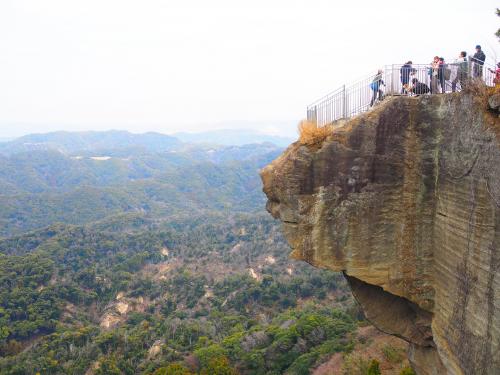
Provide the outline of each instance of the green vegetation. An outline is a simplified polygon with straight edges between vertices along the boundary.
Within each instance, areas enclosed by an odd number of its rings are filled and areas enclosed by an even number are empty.
[[[416,374],[412,368],[410,367],[405,367],[405,369],[404,367],[400,373],[400,375],[416,375]]]
[[[349,353],[354,346],[358,319],[363,319],[340,274],[320,270],[288,259],[289,248],[281,233],[280,227],[263,209],[265,201],[257,171],[281,151],[271,145],[217,148],[213,153],[199,147],[177,152],[152,153],[134,149],[105,150],[110,160],[80,159],[49,150],[0,156],[0,211],[0,301],[0,374],[126,374],[187,375],[279,374],[304,375],[336,353]],[[57,140],[69,148],[73,143]]]
[[[376,359],[372,359],[368,368],[367,375],[381,375],[381,372],[379,367],[379,363]]]
[[[25,339],[36,333],[53,331],[59,317],[60,312],[56,305],[58,290],[52,286],[44,287],[49,280],[54,270],[54,262],[46,257],[43,253],[20,256],[8,256],[0,255],[0,344],[8,339]]]
[[[370,367],[370,362],[369,360],[358,355],[353,355],[351,354],[346,356],[343,366],[343,374],[348,375],[367,375]]]
[[[382,349],[384,356],[389,362],[394,363],[398,363],[402,361],[405,356],[405,353],[404,353],[400,350],[390,345],[385,345]]]
[[[0,187],[4,187],[0,196],[0,236],[6,237],[43,227],[59,222],[80,225],[105,219],[125,213],[137,213],[146,214],[154,218],[225,211],[238,212],[260,212],[265,203],[257,170],[275,158],[281,150],[271,145],[253,145],[255,147],[210,149],[206,150],[192,149],[182,152],[153,154],[130,149],[130,154],[121,155],[105,160],[95,160],[88,157],[73,157],[53,150],[16,154],[6,157],[0,156]],[[105,150],[103,155],[112,155],[117,151]]]
[[[352,346],[350,335],[356,328],[355,320],[340,310],[322,307],[320,301],[337,293],[345,294],[345,285],[340,276],[299,264],[292,264],[286,258],[286,246],[275,223],[265,215],[241,215],[230,218],[231,224],[217,221],[218,216],[212,217],[213,222],[196,225],[190,235],[178,232],[170,221],[163,229],[132,233],[96,231],[92,228],[58,225],[22,236],[0,241],[0,249],[5,254],[0,257],[1,312],[0,371],[7,374],[42,372],[50,374],[65,373],[82,374],[97,361],[100,367],[95,373],[151,373],[155,371],[175,371],[169,365],[173,362],[182,363],[189,354],[197,360],[194,372],[230,374],[235,371],[256,374],[287,371],[294,374],[304,374],[330,353],[349,350]],[[108,330],[99,325],[120,292],[123,300],[131,305],[140,299],[149,301],[120,317],[119,323]],[[256,280],[248,275],[246,262],[252,265],[265,264],[259,271],[262,279]],[[164,278],[158,278],[158,267],[176,265]],[[208,270],[209,263],[217,264],[218,269],[235,271],[220,275]],[[158,342],[159,352],[152,359],[149,351]],[[291,278],[284,269],[292,266],[296,275]],[[267,265],[264,256],[275,256],[275,262]],[[22,351],[33,338],[35,344],[27,351]],[[169,248],[168,256],[160,251]],[[195,272],[204,267],[206,272]]]

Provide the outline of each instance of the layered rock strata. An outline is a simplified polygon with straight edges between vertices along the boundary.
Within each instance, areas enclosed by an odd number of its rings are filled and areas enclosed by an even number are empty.
[[[394,98],[378,108],[344,123],[326,139],[311,145],[293,144],[276,160],[261,171],[269,212],[284,223],[284,232],[293,250],[292,256],[316,266],[344,272],[355,296],[363,308],[368,319],[383,331],[402,337],[410,343],[410,359],[417,374],[500,374],[500,158],[498,113],[488,108],[488,98],[477,94],[461,94]]]

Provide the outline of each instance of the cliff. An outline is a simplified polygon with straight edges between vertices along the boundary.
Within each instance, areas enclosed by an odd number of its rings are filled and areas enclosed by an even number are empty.
[[[481,93],[469,93],[395,98],[375,109],[344,123],[325,139],[306,145],[296,142],[261,172],[270,213],[283,222],[285,235],[293,250],[292,256],[317,266],[343,272],[368,319],[381,330],[403,338],[410,343],[410,359],[417,374],[500,374],[500,173],[498,96],[489,96],[483,89]]]

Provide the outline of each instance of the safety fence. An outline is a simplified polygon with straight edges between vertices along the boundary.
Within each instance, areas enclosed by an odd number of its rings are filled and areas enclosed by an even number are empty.
[[[444,64],[438,69],[434,69],[428,64],[412,64],[411,66],[400,64],[386,65],[377,78],[375,74],[365,77],[350,85],[345,85],[319,99],[307,107],[307,121],[315,122],[320,127],[338,120],[351,117],[366,111],[386,96],[426,94],[430,95],[460,91],[472,80],[482,80],[487,86],[493,86],[495,77],[494,68],[489,65],[479,65],[468,61],[462,63]],[[415,82],[421,82],[418,86]]]

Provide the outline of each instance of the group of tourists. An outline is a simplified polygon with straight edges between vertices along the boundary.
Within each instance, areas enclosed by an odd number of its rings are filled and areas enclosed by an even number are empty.
[[[444,57],[435,56],[431,63],[423,74],[413,67],[412,61],[408,61],[400,68],[401,94],[406,95],[416,95],[446,93],[446,83],[451,81],[451,91],[455,92],[459,84],[462,91],[465,88],[470,77],[475,78],[482,78],[484,65],[486,57],[480,45],[476,45],[476,53],[468,59],[465,51],[460,52],[457,59],[452,64],[446,64]],[[381,86],[385,86],[383,79],[383,71],[379,70],[369,86],[373,92],[370,106],[373,106],[376,100],[382,100],[384,95],[383,91]],[[494,84],[500,85],[500,63],[498,63],[495,71],[489,68],[489,71],[495,74]],[[429,83],[429,85],[420,81],[418,76]],[[428,79],[424,76],[428,75]]]

